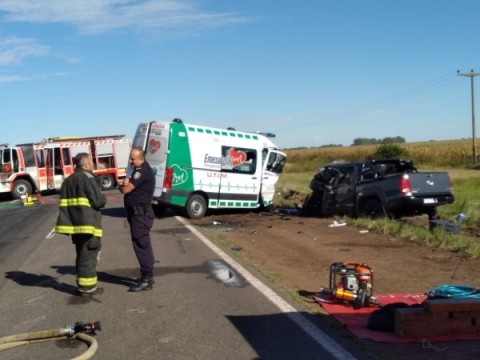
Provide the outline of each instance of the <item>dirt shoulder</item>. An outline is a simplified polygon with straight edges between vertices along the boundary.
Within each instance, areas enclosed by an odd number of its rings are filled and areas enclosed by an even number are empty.
[[[458,253],[422,246],[403,238],[370,232],[348,223],[343,226],[335,226],[333,218],[315,218],[265,213],[217,214],[191,221],[196,226],[214,239],[220,240],[225,249],[248,262],[290,294],[304,294],[314,293],[329,285],[329,267],[332,263],[347,261],[366,263],[374,270],[374,294],[401,293],[424,293],[436,286],[449,283],[474,285],[478,283],[477,276],[480,260],[472,260]],[[430,344],[426,346],[420,343],[400,345],[385,344],[368,341],[361,341],[362,345],[378,359],[439,359],[454,359],[480,356],[480,345],[473,341],[467,341]],[[307,296],[294,296],[305,309],[313,313],[318,313],[323,310]]]

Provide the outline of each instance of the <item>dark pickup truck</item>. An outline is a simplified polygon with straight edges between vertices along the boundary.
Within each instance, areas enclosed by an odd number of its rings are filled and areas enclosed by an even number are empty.
[[[445,172],[418,172],[411,160],[392,160],[370,160],[362,162],[342,163],[332,163],[319,170],[312,179],[310,186],[312,192],[305,198],[303,208],[307,215],[329,216],[334,215],[348,215],[354,217],[369,217],[373,218],[385,216],[396,218],[425,214],[432,220],[437,216],[437,207],[454,202],[449,175]]]

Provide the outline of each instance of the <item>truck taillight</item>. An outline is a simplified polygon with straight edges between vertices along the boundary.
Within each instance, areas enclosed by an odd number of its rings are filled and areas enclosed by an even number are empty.
[[[408,196],[412,195],[411,183],[409,178],[408,175],[403,175],[403,176],[400,180],[399,184],[400,188],[400,192],[404,195],[408,195]]]
[[[167,167],[165,173],[163,188],[168,189],[169,189],[172,187],[173,173],[173,168],[171,167]]]

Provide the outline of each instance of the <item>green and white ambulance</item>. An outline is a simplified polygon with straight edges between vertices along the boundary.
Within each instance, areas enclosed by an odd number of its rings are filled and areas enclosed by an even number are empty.
[[[183,123],[180,119],[175,119],[171,122],[145,122],[139,124],[132,145],[144,149],[146,154],[146,159],[153,169],[156,176],[156,186],[154,196],[154,210],[158,215],[168,207],[180,207],[185,209],[189,218],[202,218],[208,209],[251,209],[268,206],[272,204],[276,184],[285,164],[286,155],[278,150],[269,137],[259,133],[251,133],[236,131],[232,129],[221,129]]]

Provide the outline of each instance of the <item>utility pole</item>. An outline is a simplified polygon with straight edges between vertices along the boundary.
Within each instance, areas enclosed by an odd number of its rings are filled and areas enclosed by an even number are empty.
[[[474,77],[479,76],[480,76],[480,73],[475,72],[472,69],[470,73],[461,73],[458,69],[457,73],[459,76],[470,77],[471,81],[471,87],[472,119],[472,144],[473,160],[473,164],[476,164],[477,158],[476,133],[475,116],[475,108],[474,87]]]

